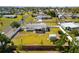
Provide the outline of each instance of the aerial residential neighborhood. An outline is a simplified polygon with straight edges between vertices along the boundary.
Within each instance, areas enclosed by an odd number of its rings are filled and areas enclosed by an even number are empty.
[[[40,52],[49,53],[47,52],[56,53],[79,53],[79,8],[77,7],[0,7],[0,53],[33,53],[31,52],[36,53],[42,53]]]

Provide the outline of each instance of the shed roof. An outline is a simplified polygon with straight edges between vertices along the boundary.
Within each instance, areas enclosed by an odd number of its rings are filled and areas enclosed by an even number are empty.
[[[55,37],[56,37],[56,34],[50,34],[49,37],[52,37],[50,36]]]

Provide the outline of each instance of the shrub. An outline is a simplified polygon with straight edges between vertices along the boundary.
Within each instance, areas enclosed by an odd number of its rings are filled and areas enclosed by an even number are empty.
[[[21,25],[17,22],[12,22],[11,25],[12,28],[17,28]]]

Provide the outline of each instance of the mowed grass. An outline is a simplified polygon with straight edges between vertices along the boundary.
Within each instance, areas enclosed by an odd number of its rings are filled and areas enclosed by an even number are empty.
[[[9,27],[10,24],[14,21],[19,21],[23,18],[22,17],[21,15],[18,15],[17,18],[0,18],[0,22],[3,22],[3,26],[2,27],[0,23],[0,31],[2,31],[6,29],[8,27]]]
[[[20,32],[11,40],[13,41],[15,45],[22,45],[20,44],[25,45],[47,45],[45,46],[49,45],[53,45],[53,41],[52,43],[49,39],[49,35],[51,34],[55,34],[59,32],[57,31],[61,29],[58,28],[52,28],[50,32],[46,32],[45,34],[37,34],[37,33],[22,31],[24,32]]]
[[[32,16],[28,16],[25,20],[26,23],[32,22],[34,19]]]
[[[26,12],[25,14],[26,18],[25,21],[26,23],[33,22],[34,21],[34,17],[31,16],[32,12]]]
[[[48,25],[48,26],[57,26],[58,25],[58,19],[54,17],[54,18],[51,19],[43,19],[43,21],[42,22],[45,23],[46,25]],[[26,19],[29,22],[30,21],[34,23],[36,23],[37,22],[37,19],[34,19],[33,17],[30,16],[29,19]],[[29,20],[30,19],[30,20]]]
[[[54,17],[55,18],[44,20],[42,21],[45,23],[49,26],[56,26],[58,22],[58,19]]]
[[[79,22],[79,18],[74,19],[70,18],[66,18],[68,19],[61,19],[63,20],[60,19],[61,22],[67,21],[78,22]]]

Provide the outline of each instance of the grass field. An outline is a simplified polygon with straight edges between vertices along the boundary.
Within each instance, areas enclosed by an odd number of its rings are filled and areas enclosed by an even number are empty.
[[[67,21],[78,22],[79,22],[79,18],[74,19],[70,18],[65,19],[59,20],[62,22]]]
[[[44,20],[43,22],[47,24],[49,26],[56,26],[58,21],[58,19],[54,17],[55,18]]]
[[[31,22],[35,19],[31,16],[29,16],[25,19],[26,23],[27,23]]]
[[[41,21],[49,26],[54,26],[59,25],[57,23],[58,19],[57,18],[54,18],[50,19],[45,19]],[[30,17],[27,18],[26,21],[27,22],[29,23],[30,21],[34,23],[38,22],[37,21],[37,19],[34,19],[34,18],[30,16]]]
[[[18,21],[22,19],[22,16],[20,15],[19,14],[17,18],[0,18],[0,22],[3,22],[3,26],[0,25],[0,31],[2,31],[6,29],[13,21]]]
[[[11,40],[13,41],[15,45],[22,45],[20,44],[25,45],[53,45],[53,42],[50,41],[48,37],[49,37],[49,34],[55,34],[59,31],[57,30],[61,30],[58,28],[52,28],[51,31],[44,34],[39,34],[31,32],[26,32],[22,31],[24,32],[20,32]]]
[[[20,44],[25,45],[53,45],[53,42],[50,42],[49,38],[48,40],[49,34],[55,34],[59,31],[57,30],[61,30],[58,28],[52,28],[51,31],[44,34],[39,34],[31,32],[26,32],[22,31],[24,32],[20,32],[11,40],[13,41],[15,45],[22,45]],[[57,22],[57,18],[53,18],[49,20],[46,20],[42,21],[48,25],[48,26],[52,26],[57,25],[56,20]],[[36,21],[33,20],[35,19],[31,16],[29,16],[25,19],[26,23],[33,22],[34,21],[35,23]]]

